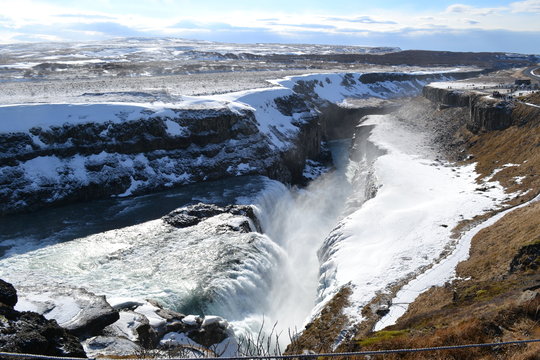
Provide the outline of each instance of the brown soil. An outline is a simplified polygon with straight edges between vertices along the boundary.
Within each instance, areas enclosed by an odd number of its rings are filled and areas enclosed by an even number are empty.
[[[304,328],[301,336],[293,340],[286,350],[286,354],[300,354],[305,348],[319,353],[331,352],[334,342],[348,323],[348,317],[341,312],[349,305],[348,298],[352,292],[349,287],[343,287],[330,301],[324,308],[319,316]]]

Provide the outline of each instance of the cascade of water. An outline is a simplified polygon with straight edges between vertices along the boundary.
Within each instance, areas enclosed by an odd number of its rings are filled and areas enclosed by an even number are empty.
[[[304,189],[287,189],[282,185],[264,193],[258,200],[258,211],[264,233],[283,249],[285,256],[274,275],[273,286],[268,295],[270,298],[269,307],[265,309],[266,325],[273,326],[276,322],[278,331],[294,330],[303,324],[309,315],[315,304],[319,272],[319,261],[317,257],[317,250],[327,235],[339,220],[342,215],[351,187],[346,174],[350,142],[342,140],[330,143],[336,169],[320,177],[311,183]]]

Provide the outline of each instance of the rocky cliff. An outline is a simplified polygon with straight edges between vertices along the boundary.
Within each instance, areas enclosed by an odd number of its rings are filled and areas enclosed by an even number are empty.
[[[445,106],[464,107],[469,106],[471,101],[471,97],[475,96],[474,94],[468,91],[451,89],[449,87],[448,89],[440,87],[427,85],[422,89],[422,95],[433,102],[438,103]]]
[[[283,181],[291,181],[290,172],[275,170],[283,168],[279,152],[273,152],[267,139],[259,133],[253,113],[246,111],[233,112],[227,108],[215,109],[172,110],[172,114],[166,117],[152,113],[150,109],[146,118],[117,122],[111,120],[78,124],[64,123],[60,125],[31,127],[28,131],[0,134],[1,164],[0,182],[1,214],[24,210],[33,210],[47,205],[86,200],[111,196],[125,196],[163,189],[184,184],[253,173],[268,175]],[[317,119],[305,119],[307,123]]]
[[[302,183],[306,159],[317,159],[320,155],[321,143],[327,139],[348,137],[362,115],[385,112],[388,104],[382,103],[371,105],[348,103],[344,100],[350,98],[392,98],[417,95],[426,82],[473,76],[478,72],[452,73],[445,74],[404,74],[398,73],[348,74],[322,74],[293,77],[275,81],[277,87],[208,97],[187,98],[175,104],[135,103],[11,105],[0,109],[4,124],[0,130],[0,215],[30,211],[49,206],[112,196],[127,196],[146,193],[186,184],[234,176],[260,174],[287,183]]]
[[[433,86],[427,85],[422,91],[424,97],[438,104],[442,107],[463,107],[468,108],[470,114],[468,124],[468,128],[474,132],[482,131],[501,130],[505,129],[519,122],[519,115],[514,114],[515,105],[513,102],[488,96],[474,91],[464,90],[447,89],[437,86]]]

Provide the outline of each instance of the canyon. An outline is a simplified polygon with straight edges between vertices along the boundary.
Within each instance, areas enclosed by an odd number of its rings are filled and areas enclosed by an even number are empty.
[[[187,96],[154,91],[103,93],[104,102],[86,93],[64,95],[66,103],[7,103],[0,107],[3,126],[0,136],[0,229],[0,277],[16,286],[18,299],[12,312],[32,311],[54,320],[81,341],[88,356],[120,356],[147,351],[180,351],[181,356],[265,355],[247,345],[259,331],[269,337],[273,352],[340,351],[392,345],[391,340],[414,343],[417,323],[433,315],[425,309],[444,314],[450,287],[455,294],[454,302],[465,311],[478,301],[513,301],[524,295],[517,282],[527,279],[527,310],[538,300],[534,267],[538,184],[538,110],[534,92],[513,101],[494,98],[488,93],[457,89],[456,84],[487,82],[507,69],[429,69],[407,71],[317,72],[307,75],[295,74],[275,79],[262,88]],[[512,239],[512,249],[500,260],[500,244],[477,250],[482,223],[489,230],[495,220],[503,221],[525,211],[526,236]],[[485,273],[479,285],[476,251],[513,265],[503,288]],[[379,61],[399,61],[407,53],[387,49]],[[528,323],[537,317],[528,310],[518,321]],[[319,61],[313,56],[298,56],[297,61]],[[518,336],[517,331],[506,331],[492,336]],[[348,63],[352,58],[347,54],[334,57]],[[279,55],[259,55],[280,63]],[[472,262],[456,263],[465,260],[470,246]],[[415,295],[402,296],[404,288]]]

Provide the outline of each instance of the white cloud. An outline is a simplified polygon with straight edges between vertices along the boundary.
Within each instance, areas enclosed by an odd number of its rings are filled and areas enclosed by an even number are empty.
[[[491,15],[504,10],[504,8],[481,8],[468,5],[460,4],[455,4],[448,6],[445,12],[448,13],[472,15],[485,16]]]
[[[446,12],[451,13],[464,13],[469,11],[473,8],[471,6],[460,4],[454,4],[447,7]]]
[[[265,42],[286,41],[337,42],[342,41],[363,43],[371,36],[378,42],[370,45],[385,45],[391,42],[393,46],[401,46],[395,42],[426,37],[443,37],[447,34],[485,31],[481,34],[498,34],[499,30],[508,34],[522,32],[540,35],[540,21],[535,21],[535,16],[540,10],[540,0],[515,1],[505,7],[479,7],[456,3],[436,11],[409,12],[395,9],[364,10],[345,14],[337,12],[317,13],[315,9],[300,13],[286,12],[286,8],[273,11],[256,11],[245,8],[241,9],[232,7],[225,13],[219,13],[210,9],[202,17],[180,11],[168,11],[167,16],[153,12],[137,12],[142,6],[126,8],[126,12],[108,12],[100,9],[111,9],[117,0],[92,0],[104,6],[95,7],[98,11],[88,11],[80,7],[76,1],[70,6],[56,6],[53,1],[1,0],[2,6],[0,17],[0,42],[35,41],[43,39],[83,40],[123,36],[172,36],[227,41],[244,41]],[[150,7],[164,8],[188,6],[191,1],[183,0],[149,0]],[[450,44],[447,46],[469,46],[466,44]],[[539,45],[531,42],[531,49]],[[482,35],[481,40],[486,41],[487,36]],[[508,46],[513,42],[508,39]]]
[[[510,6],[512,12],[517,13],[540,13],[540,0],[526,0],[524,1],[520,1],[511,3]]]

